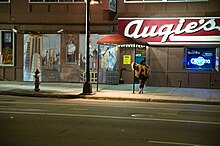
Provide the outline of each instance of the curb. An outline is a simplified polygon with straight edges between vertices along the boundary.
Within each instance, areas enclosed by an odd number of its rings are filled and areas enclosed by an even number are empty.
[[[32,97],[47,98],[62,98],[66,99],[77,98],[82,98],[80,97],[78,96],[80,95],[74,95],[68,94],[64,95],[66,94],[54,93],[45,93],[41,92],[27,93],[23,94],[25,93],[14,92],[6,91],[2,91],[1,90],[0,95],[6,95],[17,96]]]
[[[212,105],[220,105],[220,102],[218,101],[210,101],[192,100],[179,100],[171,99],[173,100],[165,99],[161,99],[143,98],[136,98],[118,97],[109,97],[99,96],[95,96],[95,93],[85,95],[81,93],[79,94],[68,94],[62,93],[64,94],[56,93],[49,93],[39,92],[27,93],[28,91],[24,94],[25,91],[23,91],[23,93],[18,92],[4,91],[0,91],[0,95],[4,95],[21,96],[30,97],[49,98],[54,98],[73,99],[88,99],[99,100],[103,100],[122,101],[134,101],[145,102],[149,102],[168,103],[172,103],[189,104],[193,104]]]
[[[172,103],[189,104],[194,104],[211,105],[220,105],[220,102],[216,101],[206,101],[196,100],[198,101],[194,100],[176,100],[160,99],[144,98],[145,99],[138,98],[134,98],[118,97],[97,97],[85,96],[84,100],[85,99],[89,99],[102,100],[111,100],[115,101],[113,100],[122,101],[132,101],[147,102],[151,102],[168,103]]]

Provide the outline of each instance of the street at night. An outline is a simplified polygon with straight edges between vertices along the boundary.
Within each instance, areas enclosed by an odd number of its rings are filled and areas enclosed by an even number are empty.
[[[0,95],[0,142],[2,146],[62,146],[136,146],[168,146],[172,145],[181,146],[202,146],[206,145],[211,146],[216,146],[220,145],[219,139],[220,131],[220,107],[215,105],[184,104],[144,102],[118,101],[74,99],[40,98],[21,97]]]
[[[0,146],[220,146],[220,32],[220,0],[0,0]]]

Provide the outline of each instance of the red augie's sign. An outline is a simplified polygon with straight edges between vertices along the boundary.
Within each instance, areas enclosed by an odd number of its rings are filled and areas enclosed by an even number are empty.
[[[184,44],[195,43],[216,44],[220,44],[220,17],[209,17],[205,18],[201,17],[203,18],[134,18],[136,19],[130,18],[119,18],[118,23],[118,33],[128,37],[144,40],[150,44]]]

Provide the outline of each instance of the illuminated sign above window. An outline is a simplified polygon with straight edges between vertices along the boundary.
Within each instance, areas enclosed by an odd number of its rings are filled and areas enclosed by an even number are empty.
[[[193,43],[202,44],[202,43],[209,44],[220,44],[220,17],[210,17],[208,18],[138,18],[134,19],[130,18],[119,18],[118,23],[118,33],[128,37],[143,40],[147,42],[151,45],[152,44],[189,44]]]

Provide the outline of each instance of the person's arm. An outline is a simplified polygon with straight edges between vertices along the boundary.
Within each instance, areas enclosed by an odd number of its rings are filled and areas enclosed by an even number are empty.
[[[132,70],[136,70],[137,68],[137,66],[135,62],[132,62],[131,66]]]

